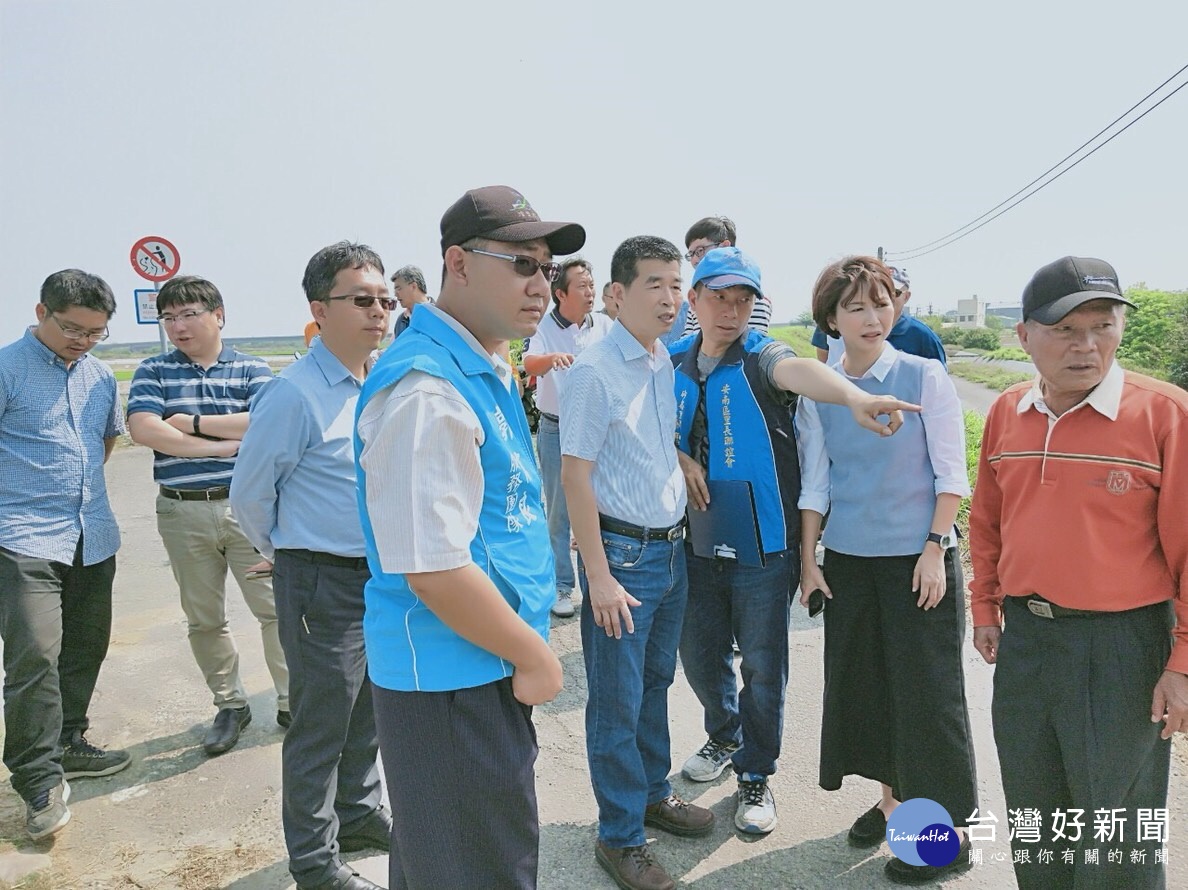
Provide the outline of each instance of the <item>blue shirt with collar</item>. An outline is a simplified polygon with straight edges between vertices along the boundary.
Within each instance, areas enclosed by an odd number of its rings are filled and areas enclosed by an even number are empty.
[[[0,350],[0,547],[21,555],[73,565],[80,535],[83,540],[82,565],[93,565],[115,555],[120,545],[119,529],[109,503],[104,472],[105,441],[126,432],[114,374],[105,363],[86,353],[70,365],[37,339],[31,327],[22,338]]]
[[[230,504],[245,535],[265,558],[272,559],[277,549],[303,549],[360,558],[367,554],[357,506],[353,438],[355,411],[362,385],[319,338],[306,355],[283,370],[251,403],[249,426],[238,454],[231,486]]]

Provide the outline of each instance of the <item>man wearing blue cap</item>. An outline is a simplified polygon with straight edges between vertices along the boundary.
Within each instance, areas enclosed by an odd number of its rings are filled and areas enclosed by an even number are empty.
[[[782,737],[784,696],[788,670],[788,629],[790,600],[799,579],[799,514],[800,470],[792,419],[797,395],[850,407],[860,424],[883,435],[891,435],[902,421],[897,411],[919,409],[893,398],[869,395],[813,359],[798,358],[788,345],[747,327],[754,304],[762,295],[761,272],[754,260],[736,247],[709,250],[695,270],[691,300],[701,332],[678,340],[671,348],[675,372],[679,456],[692,509],[705,510],[709,504],[709,480],[736,480],[750,482],[764,565],[748,565],[728,557],[695,556],[690,543],[686,545],[689,593],[679,651],[686,676],[704,708],[707,742],[685,762],[682,772],[691,781],[712,782],[731,761],[739,781],[735,826],[744,833],[766,834],[776,826],[776,807],[767,779],[775,772]],[[732,660],[735,639],[741,654],[742,692],[737,689]],[[891,414],[887,426],[877,420],[880,414]],[[752,517],[740,517],[735,527],[752,521]]]

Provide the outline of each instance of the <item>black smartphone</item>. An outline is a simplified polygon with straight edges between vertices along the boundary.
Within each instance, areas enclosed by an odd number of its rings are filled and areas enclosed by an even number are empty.
[[[818,587],[809,593],[808,606],[808,614],[810,618],[815,617],[823,611],[825,603],[824,591]]]

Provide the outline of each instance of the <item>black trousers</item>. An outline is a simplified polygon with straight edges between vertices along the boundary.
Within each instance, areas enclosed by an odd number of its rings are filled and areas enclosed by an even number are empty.
[[[337,837],[363,822],[382,802],[382,787],[378,766],[378,742],[363,637],[364,587],[370,576],[367,569],[317,564],[295,551],[277,551],[273,579],[280,640],[289,670],[289,689],[292,723],[286,733],[282,749],[282,818],[292,876],[303,883],[314,884],[329,879],[340,865]]]
[[[825,680],[821,751],[820,786],[827,790],[837,790],[846,775],[858,775],[890,785],[897,800],[926,797],[944,806],[957,826],[965,826],[977,805],[976,774],[963,675],[964,593],[956,585],[953,549],[945,554],[946,594],[935,608],[925,611],[916,605],[918,594],[912,592],[912,575],[918,556],[857,557],[826,550],[824,573],[833,596],[825,605]]]
[[[1155,855],[1165,845],[1167,826],[1163,821],[1163,840],[1138,841],[1140,810],[1166,809],[1171,742],[1158,738],[1163,725],[1150,722],[1152,695],[1170,654],[1173,614],[1170,602],[1122,613],[1052,619],[1033,616],[1022,599],[1006,598],[1005,625],[994,674],[993,725],[1008,810],[1038,809],[1042,822],[1039,843],[1014,837],[1012,848],[1028,852],[1029,863],[1016,862],[1015,871],[1020,890],[1064,888],[1164,888],[1166,871]],[[1095,812],[1121,810],[1123,836],[1100,842],[1095,833]],[[1097,849],[1098,863],[1086,862],[1086,852]],[[1109,852],[1120,850],[1119,862],[1110,862]],[[1070,828],[1072,820],[1085,824],[1078,833]],[[1065,849],[1073,850],[1072,864],[1064,861]],[[1055,852],[1050,861],[1039,855],[1044,849]],[[1058,829],[1066,837],[1053,839]]]
[[[398,692],[374,686],[376,717],[394,825],[390,855],[390,890],[438,890],[442,888],[483,888],[487,890],[526,890],[537,886],[539,832],[534,769],[538,748],[530,708],[514,699],[510,678],[473,688],[441,692]]]
[[[5,736],[3,758],[16,792],[27,801],[62,782],[61,756],[64,743],[88,729],[87,712],[109,644],[112,615],[112,588],[116,567],[115,556],[89,566],[82,565],[83,542],[81,536],[71,565],[25,556],[0,548],[0,636],[3,640]]]

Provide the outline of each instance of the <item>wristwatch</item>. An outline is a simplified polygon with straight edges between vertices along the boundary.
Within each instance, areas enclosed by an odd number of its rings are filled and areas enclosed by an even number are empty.
[[[926,542],[937,543],[943,551],[951,548],[953,543],[951,534],[941,535],[931,531],[927,536]]]

